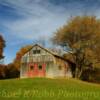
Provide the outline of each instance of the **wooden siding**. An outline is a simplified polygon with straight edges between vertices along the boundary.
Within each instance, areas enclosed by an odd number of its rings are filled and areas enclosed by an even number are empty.
[[[21,62],[22,66],[21,64],[21,70],[20,68],[21,72],[20,76],[21,78],[28,77],[67,77],[65,76],[71,77],[71,73],[68,72],[70,72],[69,67],[67,62],[61,59],[56,57],[42,48],[38,46],[34,46],[34,47],[22,57]],[[39,67],[40,65],[41,69],[40,71]],[[34,50],[38,50],[38,52],[36,51]],[[31,68],[32,67],[34,68]]]
[[[59,58],[54,57],[56,58],[54,58],[54,63],[51,65],[50,63],[48,71],[45,73],[47,73],[47,77],[72,77],[72,74],[70,69],[68,63],[63,60]]]

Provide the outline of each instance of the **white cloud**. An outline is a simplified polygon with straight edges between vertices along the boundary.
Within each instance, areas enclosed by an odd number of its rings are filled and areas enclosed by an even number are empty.
[[[35,1],[31,3],[32,0],[5,0],[7,1],[3,2],[3,5],[6,5],[15,9],[16,10],[16,14],[23,16],[23,19],[18,19],[14,21],[15,20],[11,21],[12,20],[8,21],[4,21],[3,24],[9,31],[12,34],[18,37],[20,37],[26,39],[34,39],[34,38],[36,39],[41,36],[44,35],[49,38],[49,37],[56,29],[57,28],[64,24],[67,19],[68,15],[67,17],[67,12],[63,13],[65,9],[62,7],[55,6],[51,4],[45,0],[45,3],[44,4],[38,3],[42,0],[33,0]]]
[[[62,4],[62,6],[56,5],[53,4],[49,2],[51,0],[0,0],[0,11],[4,12],[2,13],[0,13],[0,26],[1,32],[3,29],[4,34],[3,34],[6,40],[7,47],[5,50],[5,54],[7,58],[8,61],[5,62],[11,62],[11,59],[13,59],[15,55],[15,54],[20,47],[22,47],[22,45],[25,45],[32,42],[31,41],[37,40],[35,41],[37,42],[42,39],[44,39],[48,45],[49,46],[50,46],[50,42],[48,42],[48,40],[52,35],[53,31],[54,32],[67,21],[70,16],[72,16],[79,15],[86,12],[92,15],[93,14],[97,15],[100,19],[100,13],[99,15],[100,8],[97,7],[99,6],[93,6],[95,2],[91,5],[91,2],[84,4],[84,2],[85,0],[83,2],[79,2],[82,0],[66,0],[66,2],[65,3],[67,4]],[[53,0],[56,1],[65,1],[65,0]],[[5,8],[3,9],[1,9],[2,7],[3,4]],[[8,8],[14,8],[12,9],[6,9]],[[5,17],[4,15],[9,15]],[[16,17],[18,18],[13,18]],[[12,47],[12,52],[11,50]],[[5,13],[7,14],[4,14]],[[7,18],[9,19],[6,19]]]
[[[39,38],[43,35],[44,37],[44,34],[46,38],[49,38],[53,32],[55,32],[57,28],[58,28],[64,24],[67,20],[67,18],[71,16],[72,15],[78,15],[84,11],[84,4],[80,4],[76,2],[73,4],[68,4],[68,9],[62,6],[53,5],[52,3],[48,2],[48,0],[5,0],[7,1],[1,0],[2,2],[2,4],[15,9],[13,12],[15,11],[16,14],[22,16],[22,18],[18,18],[14,20],[7,21],[3,21],[3,26],[4,26],[8,29],[9,33],[13,34],[14,36],[19,37],[25,39],[35,39]],[[75,8],[76,10],[74,13]]]

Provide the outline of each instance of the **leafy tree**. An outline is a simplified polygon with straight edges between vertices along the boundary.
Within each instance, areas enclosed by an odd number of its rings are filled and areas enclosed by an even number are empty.
[[[1,64],[0,65],[0,79],[4,79],[13,78],[18,78],[19,76],[19,71],[15,66],[13,63],[11,63],[7,65]]]
[[[19,70],[21,63],[21,59],[24,54],[33,46],[31,45],[27,45],[23,47],[16,53],[16,57],[13,63],[14,63],[15,67]]]
[[[0,60],[5,57],[3,55],[3,50],[5,46],[5,41],[2,36],[1,34],[0,37]]]
[[[5,41],[2,36],[1,34],[0,36],[0,62],[1,63],[3,62],[1,62],[4,57],[3,54],[3,50],[5,46]],[[5,77],[5,65],[2,65],[0,64],[0,79],[6,78]]]
[[[11,63],[7,65],[5,69],[5,71],[6,79],[11,78],[18,78],[19,76],[19,71],[15,66],[13,63]]]
[[[5,74],[6,69],[6,65],[4,65],[0,64],[0,79],[5,79],[6,77],[6,72]]]
[[[100,56],[99,56],[98,58],[98,54],[100,55],[100,52],[99,54],[100,47],[99,42],[100,44],[100,20],[95,17],[96,16],[76,16],[78,17],[71,18],[67,24],[57,30],[54,34],[53,41],[54,43],[62,46],[63,47],[68,47],[70,48],[70,52],[69,52],[72,56],[76,66],[74,66],[75,68],[75,75],[73,75],[77,78],[80,78],[85,69],[92,69],[94,63],[95,63],[100,60]]]

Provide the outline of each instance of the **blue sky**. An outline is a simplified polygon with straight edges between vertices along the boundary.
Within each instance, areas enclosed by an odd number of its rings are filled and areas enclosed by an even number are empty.
[[[35,43],[41,39],[45,39],[46,42],[49,43],[51,42],[49,41],[53,34],[56,30],[57,29],[64,24],[70,19],[70,16],[84,15],[85,14],[94,15],[98,17],[99,19],[100,15],[100,0],[0,0],[0,34],[2,34],[3,35],[5,40],[6,40],[6,47],[4,51],[5,59],[5,63],[9,63],[12,62],[15,57],[17,51],[23,46],[29,44]]]

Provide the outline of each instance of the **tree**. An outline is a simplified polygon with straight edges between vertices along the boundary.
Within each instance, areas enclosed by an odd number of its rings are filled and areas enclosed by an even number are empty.
[[[5,79],[6,77],[6,72],[5,74],[6,69],[6,65],[4,65],[0,64],[0,79]]]
[[[13,63],[14,63],[15,67],[19,70],[21,63],[21,59],[24,54],[31,48],[32,48],[32,45],[27,45],[23,47],[16,53],[16,57]]]
[[[0,37],[0,60],[5,57],[3,55],[3,50],[5,46],[5,41],[2,36],[1,34]]]
[[[0,65],[0,79],[4,79],[13,78],[18,78],[19,76],[19,71],[15,66],[13,63],[11,63],[7,65],[1,64]]]
[[[13,63],[9,63],[11,64],[6,65],[5,71],[6,79],[11,78],[18,78],[19,77],[19,73],[20,73],[18,69],[17,69]]]
[[[75,64],[75,76],[76,78],[80,78],[84,70],[88,68],[88,69],[92,69],[93,65],[96,61],[100,59],[100,55],[98,58],[97,56],[97,54],[98,56],[97,51],[99,52],[100,48],[98,47],[100,47],[99,42],[100,44],[100,21],[98,18],[97,20],[95,16],[76,16],[78,17],[71,18],[69,22],[65,25],[59,29],[54,33],[53,41],[54,43],[62,46],[63,47],[69,47],[70,49],[70,53],[73,57]]]

